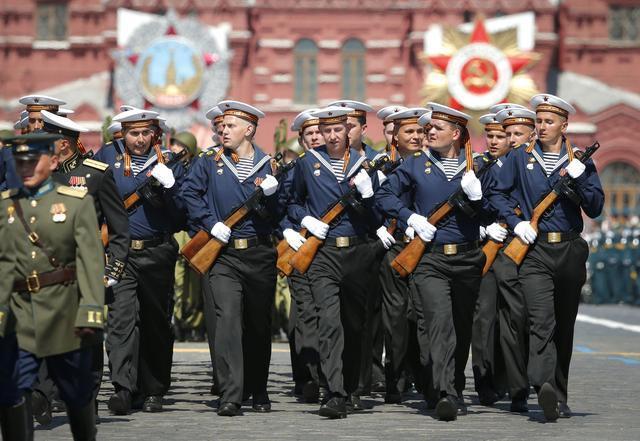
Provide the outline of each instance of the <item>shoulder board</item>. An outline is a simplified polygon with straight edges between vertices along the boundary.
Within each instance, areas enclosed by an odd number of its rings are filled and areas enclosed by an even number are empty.
[[[414,153],[414,156],[417,157],[422,155],[422,151],[418,151]]]
[[[2,200],[7,199],[14,196],[18,193],[18,189],[10,189],[3,191],[0,194]]]
[[[216,150],[213,149],[209,150],[205,153],[204,151],[203,154],[207,154],[205,155],[210,156],[216,153]]]
[[[297,157],[301,158],[305,156],[306,152],[303,152]]]
[[[485,155],[483,153],[473,152],[473,157],[474,159],[480,157]]]
[[[82,164],[102,171],[105,171],[109,166],[108,164],[103,162],[92,159],[85,159]]]
[[[74,188],[66,186],[58,186],[56,190],[57,190],[57,193],[68,196],[75,197],[81,199],[85,197],[88,192],[88,190],[86,189]]]
[[[512,148],[513,149],[515,150],[516,149],[520,148],[522,144],[521,145],[517,145]]]

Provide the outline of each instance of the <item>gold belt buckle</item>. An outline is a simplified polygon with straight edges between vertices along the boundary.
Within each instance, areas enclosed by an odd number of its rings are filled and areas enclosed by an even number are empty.
[[[453,255],[457,254],[457,244],[445,244],[443,249],[445,255]]]
[[[35,293],[39,291],[40,287],[39,277],[37,272],[34,270],[31,275],[29,275],[26,279],[28,291],[31,293]]]
[[[144,248],[144,241],[142,240],[132,240],[131,243],[131,249],[136,250],[143,250]]]
[[[336,247],[340,248],[345,247],[349,247],[350,244],[349,237],[337,237],[336,240]]]
[[[234,239],[234,248],[240,250],[249,248],[248,247],[248,241],[246,238],[243,238],[239,239]]]
[[[549,232],[548,235],[548,243],[558,243],[562,241],[562,234],[559,232]]]

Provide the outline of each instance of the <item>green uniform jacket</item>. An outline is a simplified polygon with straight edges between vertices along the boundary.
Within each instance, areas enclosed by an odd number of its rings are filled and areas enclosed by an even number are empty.
[[[27,223],[62,266],[75,267],[77,280],[69,283],[42,287],[38,292],[13,292],[14,280],[23,280],[34,272],[44,273],[55,269],[41,249],[32,244],[23,226],[12,207],[13,201],[11,192],[3,192],[0,204],[0,336],[11,333],[15,324],[19,347],[40,357],[66,353],[94,343],[95,339],[81,339],[74,334],[76,326],[103,329],[104,287],[103,283],[104,263],[104,251],[100,239],[93,199],[85,191],[54,184],[54,189],[36,198],[15,196],[22,208]],[[58,216],[54,220],[55,211]]]

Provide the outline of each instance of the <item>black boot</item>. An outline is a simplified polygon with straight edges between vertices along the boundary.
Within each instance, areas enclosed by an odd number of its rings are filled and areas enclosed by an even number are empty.
[[[33,417],[31,407],[31,402],[29,394],[22,398],[20,403],[14,406],[8,407],[0,407],[0,422],[2,439],[14,441],[33,441],[34,437],[33,426]]]
[[[67,413],[72,434],[74,441],[95,441],[97,432],[95,421],[95,406],[94,401],[92,398],[91,401],[81,408],[72,408],[67,405]]]

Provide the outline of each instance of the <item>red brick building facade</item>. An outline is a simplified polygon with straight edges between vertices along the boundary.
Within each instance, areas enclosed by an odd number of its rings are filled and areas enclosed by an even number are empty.
[[[528,71],[538,90],[560,95],[574,104],[579,114],[571,120],[570,133],[575,144],[583,146],[598,138],[603,147],[596,158],[608,193],[608,214],[629,215],[640,212],[640,161],[634,142],[640,129],[640,83],[636,77],[640,66],[640,1],[624,0],[325,0],[4,0],[0,15],[0,59],[0,128],[10,127],[20,111],[17,97],[37,92],[63,98],[76,110],[74,119],[91,127],[94,133],[85,137],[87,145],[98,145],[101,121],[122,101],[113,85],[115,65],[113,54],[118,48],[118,8],[161,14],[173,8],[179,16],[196,17],[203,25],[226,26],[232,56],[229,66],[230,79],[226,97],[251,103],[268,113],[258,132],[258,143],[271,151],[274,129],[281,117],[290,121],[298,111],[344,97],[358,98],[378,108],[391,104],[418,105],[429,99],[422,92],[427,74],[433,67],[424,60],[424,34],[432,24],[455,25],[471,21],[480,13],[487,18],[531,11],[535,14],[534,48],[541,59]],[[370,118],[369,138],[381,140],[381,126]],[[203,140],[208,129],[202,126],[198,137]]]

